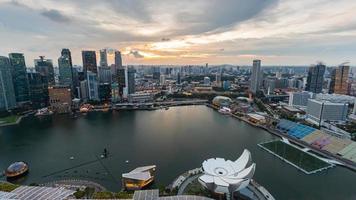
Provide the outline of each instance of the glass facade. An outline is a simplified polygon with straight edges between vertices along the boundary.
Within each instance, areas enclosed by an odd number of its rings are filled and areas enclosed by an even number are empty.
[[[17,103],[21,103],[28,102],[29,100],[29,87],[27,77],[24,55],[20,53],[12,53],[8,55],[10,56],[9,57],[12,68],[12,76],[15,94],[16,100]]]
[[[11,73],[11,67],[9,59],[5,57],[0,56],[0,110],[8,110],[13,108],[16,107],[16,101],[12,78]]]

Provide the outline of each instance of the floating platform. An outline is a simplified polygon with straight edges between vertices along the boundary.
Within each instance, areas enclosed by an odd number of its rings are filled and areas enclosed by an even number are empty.
[[[334,164],[329,163],[325,161],[313,154],[308,152],[304,151],[296,146],[285,142],[280,140],[272,141],[258,144],[258,146],[277,157],[307,174],[313,174],[335,166]]]

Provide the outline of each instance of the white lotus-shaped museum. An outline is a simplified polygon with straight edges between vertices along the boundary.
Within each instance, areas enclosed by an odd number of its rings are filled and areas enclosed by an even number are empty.
[[[230,160],[226,160],[222,158],[215,158],[209,159],[204,161],[202,165],[203,171],[203,175],[199,177],[199,182],[205,187],[213,192],[223,194],[227,193],[231,193],[242,189],[249,185],[250,181],[254,174],[256,165],[255,163],[251,164],[251,155],[249,151],[245,149],[241,156],[234,162]]]

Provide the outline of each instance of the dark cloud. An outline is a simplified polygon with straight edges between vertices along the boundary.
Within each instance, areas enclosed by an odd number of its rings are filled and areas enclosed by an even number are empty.
[[[197,34],[229,26],[240,23],[244,21],[252,18],[260,14],[269,8],[277,4],[280,0],[223,0],[225,1],[217,0],[210,0],[206,7],[202,8],[196,12],[179,12],[176,16],[177,20],[184,24],[190,24],[190,29],[180,30],[181,34],[186,34],[186,30],[189,30],[189,34]]]
[[[168,38],[162,38],[161,41],[170,41],[172,39]]]
[[[41,16],[42,15],[53,21],[61,23],[69,22],[71,21],[69,17],[63,14],[59,11],[57,10],[51,9],[49,10],[45,10],[41,12]]]
[[[136,58],[144,58],[144,57],[139,51],[135,50],[131,50],[129,54],[134,56]]]

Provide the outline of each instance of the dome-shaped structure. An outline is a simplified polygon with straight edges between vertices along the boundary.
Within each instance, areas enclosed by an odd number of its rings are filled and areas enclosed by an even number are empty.
[[[222,96],[217,96],[213,99],[212,103],[216,106],[222,107],[226,107],[230,106],[231,102],[232,104],[232,99],[228,97]]]
[[[211,191],[221,194],[232,193],[240,190],[248,186],[254,174],[256,165],[255,163],[251,164],[251,155],[249,151],[245,149],[242,155],[234,162],[230,160],[226,160],[222,158],[214,158],[206,160],[202,164],[204,175],[199,177],[199,182],[205,187]]]
[[[23,175],[27,173],[29,168],[28,169],[28,165],[24,162],[17,162],[13,163],[5,170],[5,174],[7,178],[14,178]]]

